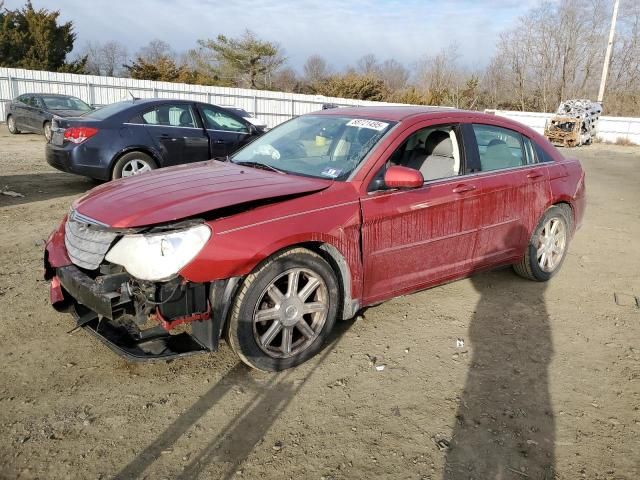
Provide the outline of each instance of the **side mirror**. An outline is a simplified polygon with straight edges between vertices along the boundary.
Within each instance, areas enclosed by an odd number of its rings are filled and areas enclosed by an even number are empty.
[[[407,189],[423,187],[424,179],[422,173],[418,170],[413,169],[401,166],[391,166],[386,171],[384,177],[384,183],[387,188],[409,188]]]

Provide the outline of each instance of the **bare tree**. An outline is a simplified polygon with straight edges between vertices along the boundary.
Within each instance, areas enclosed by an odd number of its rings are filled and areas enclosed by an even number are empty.
[[[159,39],[155,39],[150,41],[147,45],[143,47],[137,52],[136,56],[150,63],[156,63],[167,58],[175,59],[175,53],[169,44],[163,40]]]
[[[374,54],[370,53],[363,56],[357,61],[356,66],[356,71],[363,75],[377,75],[379,72],[379,66],[377,58]]]
[[[331,74],[331,69],[324,58],[319,55],[315,54],[308,57],[303,67],[303,73],[305,81],[309,84],[313,85],[326,80]]]
[[[388,89],[393,92],[407,87],[407,83],[409,78],[409,72],[407,68],[400,63],[393,59],[387,59],[379,67],[378,75],[383,81]]]
[[[82,55],[87,57],[87,62],[85,66],[87,73],[106,76],[120,76],[124,74],[125,70],[123,66],[128,60],[128,53],[126,47],[120,43],[115,41],[111,41],[103,44],[96,42],[86,42]]]

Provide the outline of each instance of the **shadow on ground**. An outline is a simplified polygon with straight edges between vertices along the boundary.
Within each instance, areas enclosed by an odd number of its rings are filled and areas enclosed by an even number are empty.
[[[0,206],[6,206],[24,204],[61,197],[79,195],[93,188],[99,184],[94,181],[85,177],[59,172],[40,173],[13,175],[0,175],[0,190],[9,190],[25,195],[22,197],[11,197],[6,195],[0,194]]]
[[[539,480],[550,480],[554,478],[555,456],[555,426],[549,391],[548,369],[553,353],[550,324],[544,297],[546,284],[522,279],[508,269],[476,275],[471,280],[480,297],[470,324],[469,333],[472,355],[464,389],[460,397],[453,437],[447,454],[444,480],[529,478]]]
[[[353,321],[338,323],[320,354],[309,362],[314,365],[303,378],[294,369],[272,374],[268,381],[259,383],[254,378],[254,374],[248,367],[241,363],[236,364],[207,392],[185,412],[176,418],[174,422],[137,456],[113,477],[122,480],[140,477],[161,455],[162,451],[170,448],[192,427],[204,416],[234,387],[240,386],[246,390],[252,392],[253,396],[241,411],[227,422],[200,451],[194,451],[194,455],[181,473],[172,477],[184,480],[197,478],[214,462],[224,470],[217,478],[227,479],[231,478],[293,399],[311,377],[326,357],[334,348],[343,334],[349,329]]]

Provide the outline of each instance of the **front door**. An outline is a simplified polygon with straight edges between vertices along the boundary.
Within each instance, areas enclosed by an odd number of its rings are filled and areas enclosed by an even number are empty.
[[[465,175],[465,159],[460,145],[462,140],[461,131],[457,125],[440,125],[413,130],[389,158],[385,167],[392,165],[401,165],[419,169],[425,178],[423,187],[410,190],[376,190],[361,199],[363,221],[362,230],[362,243],[364,263],[364,303],[368,304],[429,286],[458,276],[467,269],[474,250],[479,218],[478,213],[477,178]]]
[[[222,109],[208,105],[198,105],[209,137],[211,154],[211,158],[224,157],[234,152],[248,141],[251,137],[251,127],[242,119]]]
[[[163,166],[167,166],[207,160],[210,158],[209,153],[208,137],[198,122],[191,105],[184,103],[168,103],[156,106],[142,115],[143,123],[147,131],[152,138],[156,147],[160,151],[163,158]]]

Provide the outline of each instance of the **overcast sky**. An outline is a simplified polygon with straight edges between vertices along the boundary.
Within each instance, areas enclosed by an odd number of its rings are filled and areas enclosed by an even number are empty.
[[[198,38],[214,38],[219,34],[237,36],[248,28],[264,39],[277,42],[284,48],[289,64],[299,70],[309,55],[317,53],[325,57],[332,66],[340,68],[353,63],[364,54],[373,53],[381,60],[391,57],[409,66],[425,55],[431,55],[454,41],[458,43],[462,63],[471,68],[484,66],[493,55],[498,33],[512,26],[517,18],[538,1],[532,0],[343,0],[108,0],[31,0],[35,8],[60,9],[62,21],[73,20],[77,35],[76,50],[87,42],[116,40],[126,45],[131,54],[154,38],[165,39],[178,53],[194,47]],[[14,8],[24,6],[24,0],[5,0],[5,7]]]

